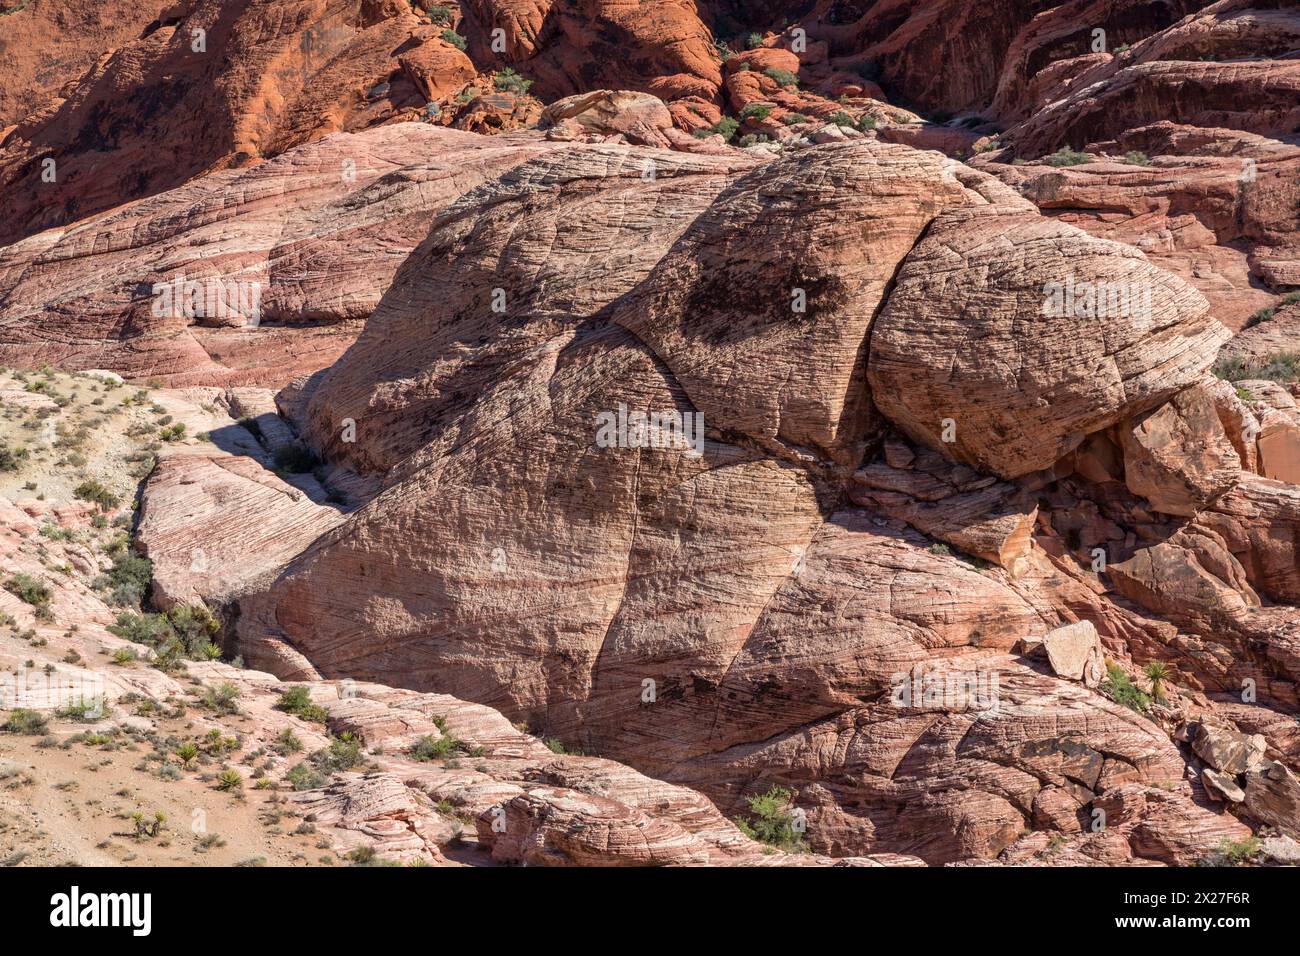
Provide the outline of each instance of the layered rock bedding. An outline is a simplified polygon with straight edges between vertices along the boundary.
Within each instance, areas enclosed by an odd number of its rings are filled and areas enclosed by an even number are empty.
[[[0,57],[40,64],[50,79],[9,83],[0,107],[0,352],[0,563],[7,722],[0,753],[40,767],[44,750],[76,763],[86,745],[151,748],[137,770],[140,813],[169,780],[220,816],[243,798],[276,823],[230,830],[228,855],[300,862],[575,865],[1175,865],[1294,862],[1300,852],[1300,239],[1300,11],[1282,2],[936,3],[701,4],[471,0],[449,5],[195,0],[55,44],[26,9],[0,17]],[[221,850],[198,835],[173,849],[136,834],[148,863]],[[58,852],[90,862],[121,859],[71,829]],[[0,803],[13,820],[53,779],[44,773]],[[62,683],[91,688],[89,709],[28,692]]]

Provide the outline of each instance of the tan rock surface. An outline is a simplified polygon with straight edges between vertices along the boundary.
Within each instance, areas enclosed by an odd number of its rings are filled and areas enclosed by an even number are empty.
[[[1127,488],[1135,494],[1147,499],[1156,511],[1190,517],[1207,507],[1234,487],[1241,469],[1241,462],[1220,421],[1213,396],[1208,389],[1193,387],[1180,392],[1164,405],[1120,426]]]
[[[491,139],[420,124],[405,124],[324,138],[244,172],[226,171],[85,221],[72,229],[41,234],[0,251],[0,360],[31,365],[47,361],[73,368],[111,366],[127,375],[161,377],[173,384],[279,383],[330,364],[348,345],[408,254],[423,238],[436,214],[469,188],[553,147],[543,142]]]
[[[1010,478],[1046,468],[1078,446],[1085,436],[1129,415],[1153,408],[1199,378],[1228,332],[1206,313],[1205,301],[1194,290],[1148,263],[1136,249],[1102,241],[1018,207],[983,205],[944,213],[902,265],[890,298],[872,330],[869,375],[873,399],[888,418],[918,441],[987,472]],[[1107,283],[1102,296],[1093,283]]]

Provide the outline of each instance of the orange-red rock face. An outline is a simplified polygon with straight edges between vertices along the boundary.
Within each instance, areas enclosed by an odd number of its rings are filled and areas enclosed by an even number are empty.
[[[0,242],[54,226],[64,225],[126,201],[173,188],[200,174],[248,163],[333,132],[363,129],[424,105],[425,97],[398,64],[399,51],[443,41],[414,14],[368,2],[328,4],[320,0],[242,0],[238,3],[198,0],[169,10],[140,35],[106,52],[58,103],[19,122],[0,145]],[[47,160],[54,160],[54,182],[41,178]]]
[[[105,55],[139,37],[169,4],[163,3],[105,3],[94,0],[69,0],[56,4],[8,0],[0,6],[0,97],[0,134],[29,115],[56,105],[65,86],[76,81]]]

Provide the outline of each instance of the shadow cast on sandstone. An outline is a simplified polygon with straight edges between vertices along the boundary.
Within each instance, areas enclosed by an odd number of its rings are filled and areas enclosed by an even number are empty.
[[[763,165],[622,148],[578,147],[528,161],[456,202],[405,264],[359,339],[332,368],[282,401],[322,456],[382,485],[364,505],[265,563],[260,574],[222,596],[239,604],[237,648],[252,664],[291,679],[351,678],[474,699],[563,742],[705,792],[727,813],[774,784],[792,789],[813,849],[838,854],[895,850],[939,862],[1020,853],[1026,831],[1056,830],[1086,859],[1191,862],[1247,829],[1188,783],[1170,717],[1134,713],[1093,690],[1019,662],[1018,643],[1081,617],[1093,620],[1120,672],[1175,626],[1135,614],[1029,533],[1038,509],[1005,505],[1059,481],[1088,437],[1153,413],[1200,383],[1224,334],[1196,292],[1126,248],[1045,219],[994,179],[908,146],[868,142],[815,148]],[[1159,306],[1147,328],[1124,316],[1051,315],[1043,306],[1043,283],[1072,274],[1085,283],[1113,276],[1153,285]],[[869,502],[854,471],[891,426],[965,471],[912,473],[897,439],[890,468],[908,479],[875,474]],[[767,275],[793,306],[745,328],[745,294]],[[1098,833],[1090,823],[1125,788],[1158,796],[1124,804],[1123,825]],[[965,494],[958,522],[900,503],[904,493],[938,502]],[[1151,841],[1152,820],[1178,818],[1175,837]],[[1156,476],[1181,473],[1149,438]],[[1192,684],[1183,718],[1213,706]],[[963,532],[974,559],[934,541]],[[628,423],[631,412],[659,413],[656,430]],[[699,281],[732,293],[690,298]],[[640,177],[648,156],[660,164],[652,183]]]

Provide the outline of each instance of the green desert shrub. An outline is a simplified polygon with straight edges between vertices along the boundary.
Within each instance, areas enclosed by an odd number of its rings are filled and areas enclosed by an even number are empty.
[[[294,791],[302,791],[315,789],[325,786],[328,782],[328,777],[310,764],[304,762],[298,764],[286,773],[284,778],[290,785]]]
[[[769,67],[763,71],[764,75],[778,83],[781,86],[786,88],[793,87],[798,85],[798,77],[792,72],[774,67]]]
[[[450,7],[442,4],[426,4],[423,9],[430,17],[434,24],[442,26],[450,26],[453,19],[453,12]]]
[[[1,729],[5,732],[9,733],[33,736],[41,736],[46,733],[48,722],[44,715],[36,711],[24,708],[19,708],[10,712]]]
[[[416,760],[424,762],[451,758],[457,751],[458,740],[452,735],[444,735],[438,738],[427,736],[421,737],[411,748],[410,755]]]
[[[224,682],[215,687],[208,688],[201,700],[202,705],[220,714],[230,715],[238,712],[238,701],[242,693],[238,686],[229,682]]]
[[[137,606],[143,601],[152,579],[152,563],[146,558],[129,551],[123,551],[115,556],[110,569],[95,580],[96,588],[109,592],[110,602],[118,606]]]
[[[795,816],[791,811],[791,791],[774,785],[770,790],[765,793],[747,798],[749,809],[748,815],[736,819],[737,826],[751,838],[787,852],[803,852],[807,849],[801,833],[795,829]]]
[[[1214,374],[1220,378],[1234,382],[1244,380],[1267,380],[1279,382],[1293,382],[1300,379],[1300,352],[1278,352],[1258,359],[1246,357],[1233,357],[1220,359],[1213,368]]]
[[[33,607],[38,609],[49,606],[53,595],[50,586],[45,582],[31,575],[20,572],[10,577],[4,584],[4,588],[24,602]]]
[[[1067,146],[1064,146],[1044,159],[1047,164],[1054,167],[1063,167],[1091,163],[1091,158],[1088,154],[1074,150]]]
[[[1266,307],[1257,311],[1250,316],[1243,325],[1243,329],[1248,329],[1270,320],[1274,317],[1276,309],[1272,307]]]
[[[211,649],[220,632],[220,625],[207,608],[200,605],[176,605],[166,613],[167,620],[177,638],[183,645],[186,655],[193,659],[211,659]]]
[[[11,448],[6,444],[0,441],[0,471],[15,472],[21,468],[22,464],[29,456],[29,452],[21,446]]]
[[[302,686],[295,686],[282,691],[275,708],[296,715],[306,720],[323,723],[327,716],[327,711],[321,706],[314,703],[307,688]]]
[[[1214,850],[1200,861],[1200,865],[1221,867],[1226,866],[1243,866],[1254,862],[1261,850],[1261,841],[1256,837],[1252,836],[1238,842],[1228,837],[1222,838]]]
[[[365,763],[360,741],[351,734],[346,732],[339,737],[333,739],[327,748],[315,752],[310,759],[322,771],[330,772],[354,770]]]
[[[506,67],[494,74],[493,80],[494,86],[498,91],[511,93],[522,96],[527,94],[532,84],[531,80],[525,79],[510,67]]]
[[[101,511],[110,511],[119,504],[120,499],[109,491],[103,484],[96,480],[87,480],[78,485],[74,491],[74,496],[80,499],[97,505]]]
[[[1138,713],[1145,714],[1150,710],[1151,697],[1135,685],[1127,673],[1119,665],[1109,665],[1107,678],[1101,683],[1100,689],[1114,701]]]
[[[709,128],[696,131],[695,136],[699,138],[707,138],[713,135],[721,135],[726,142],[731,142],[739,127],[739,122],[731,117],[722,117],[719,121]]]

